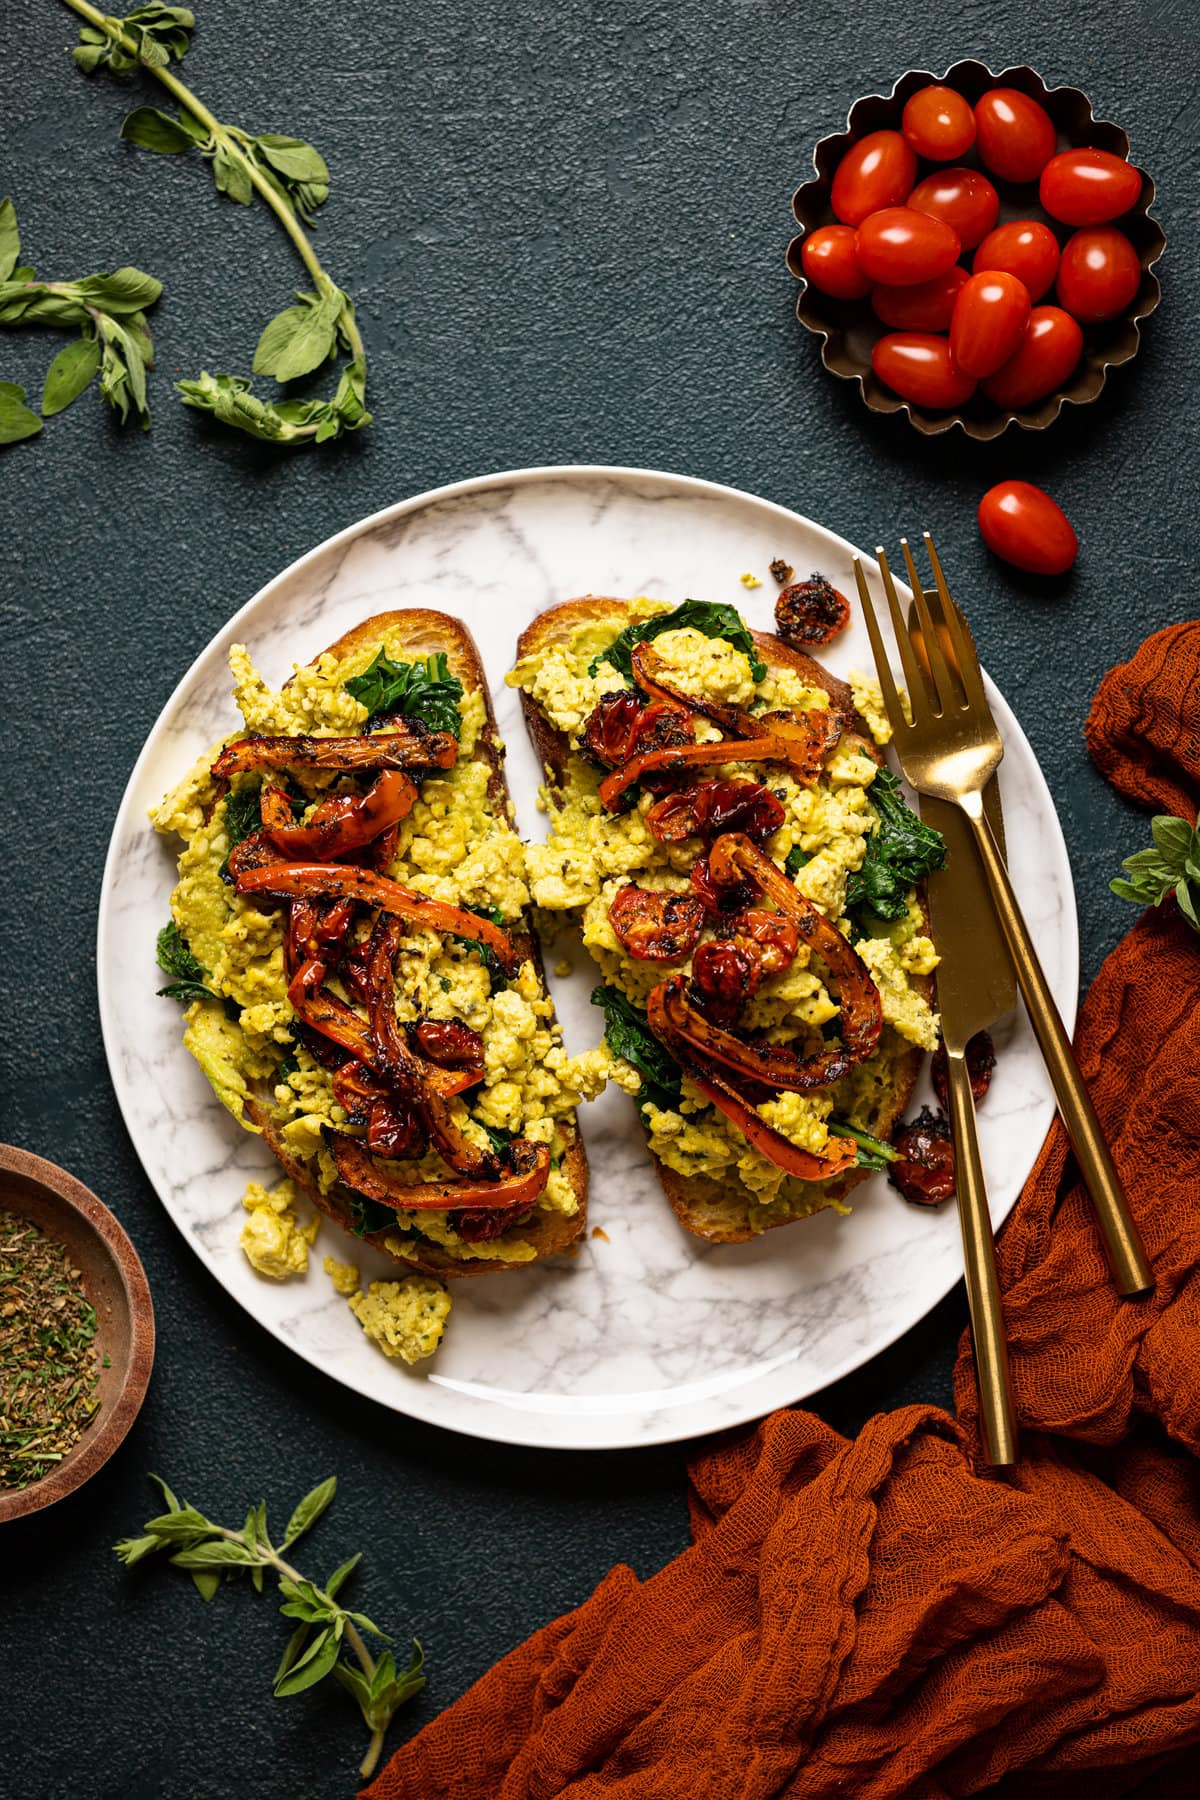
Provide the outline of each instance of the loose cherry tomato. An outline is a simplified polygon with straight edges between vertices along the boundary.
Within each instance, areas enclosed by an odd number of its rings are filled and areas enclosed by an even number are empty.
[[[1099,149],[1081,148],[1062,152],[1052,157],[1040,174],[1039,194],[1043,207],[1055,219],[1075,227],[1103,224],[1125,213],[1136,203],[1142,188],[1142,176],[1123,159]]]
[[[1017,183],[1035,181],[1056,150],[1056,134],[1054,124],[1043,107],[1030,97],[1013,88],[995,88],[984,94],[975,106],[976,138],[978,153],[985,167],[1003,179]]]
[[[1141,266],[1129,238],[1112,225],[1077,230],[1069,239],[1062,251],[1057,281],[1057,293],[1061,305],[1083,323],[1093,323],[1113,318],[1126,308],[1137,293],[1141,280]]]
[[[1049,290],[1057,272],[1059,261],[1059,245],[1054,233],[1044,224],[1031,220],[1017,220],[998,225],[979,244],[972,263],[973,271],[1004,270],[1024,283],[1032,301],[1037,301]]]
[[[1060,308],[1048,305],[1032,309],[1025,334],[1014,355],[984,383],[984,391],[993,404],[1006,409],[1021,408],[1060,388],[1074,371],[1083,349],[1083,334],[1077,321]]]
[[[872,289],[871,302],[874,312],[886,324],[897,330],[943,331],[948,328],[958,294],[968,279],[966,270],[956,264],[931,281],[905,287],[878,285]]]
[[[903,202],[916,180],[916,157],[901,133],[893,130],[880,130],[867,135],[845,153],[835,172],[831,186],[831,204],[837,219],[856,227],[872,212]]]
[[[1028,291],[1017,278],[1003,271],[987,271],[971,276],[956,301],[950,329],[951,354],[955,367],[965,374],[980,379],[994,374],[1016,351],[1025,333],[1031,311]]]
[[[998,557],[1023,570],[1046,575],[1061,575],[1073,564],[1079,547],[1076,535],[1062,510],[1042,489],[1022,480],[1008,480],[995,485],[982,497],[978,509],[978,524],[987,545]]]
[[[897,394],[915,404],[937,410],[960,406],[969,400],[975,389],[975,380],[960,373],[952,364],[948,339],[937,335],[914,332],[899,332],[885,335],[875,343],[872,353],[872,367],[877,377]]]
[[[906,103],[902,117],[902,133],[917,154],[934,161],[949,161],[964,154],[974,141],[976,130],[974,116],[969,102],[954,89],[941,85],[933,85],[917,91]]]
[[[858,266],[855,231],[849,224],[822,226],[805,238],[801,250],[801,259],[804,272],[809,281],[821,291],[836,298],[850,300],[862,298],[869,292],[871,283]]]
[[[924,178],[911,192],[908,203],[911,208],[947,223],[956,233],[964,250],[973,249],[996,224],[999,208],[999,197],[992,183],[981,173],[964,166],[937,171]]]
[[[958,260],[960,245],[956,232],[943,221],[908,207],[896,206],[876,211],[863,221],[857,233],[859,265],[872,281],[898,286],[913,285],[931,280],[944,273]]]

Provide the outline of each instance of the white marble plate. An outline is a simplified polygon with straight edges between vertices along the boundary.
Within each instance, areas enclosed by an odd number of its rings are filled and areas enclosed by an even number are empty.
[[[591,1224],[602,1228],[575,1259],[458,1283],[445,1345],[421,1372],[387,1360],[370,1344],[320,1268],[324,1253],[348,1250],[345,1236],[324,1222],[307,1277],[279,1286],[255,1276],[237,1246],[245,1181],[268,1172],[269,1159],[220,1107],[181,1042],[178,1008],[155,997],[154,935],[166,916],[174,874],[170,848],[152,833],[146,814],[206,745],[235,724],[226,655],[231,642],[245,641],[268,679],[277,682],[371,612],[403,605],[434,606],[461,616],[474,633],[492,682],[522,832],[545,831],[533,802],[538,775],[513,691],[502,685],[520,629],[549,604],[586,591],[734,601],[756,624],[769,625],[775,588],[766,565],[777,555],[852,592],[851,545],[784,508],[701,480],[621,468],[563,467],[488,476],[404,501],[350,528],[295,563],[238,612],[187,673],[153,729],[131,777],[113,832],[99,915],[98,984],[105,1048],[124,1119],[149,1177],[187,1241],[237,1301],[284,1344],[346,1385],[398,1411],[480,1437],[539,1446],[608,1448],[679,1439],[733,1425],[810,1394],[892,1344],[949,1290],[962,1268],[956,1214],[911,1209],[878,1177],[856,1190],[852,1216],[821,1215],[740,1246],[708,1247],[679,1228],[653,1176],[631,1101],[615,1090],[581,1112],[592,1172]],[[1064,1016],[1073,1021],[1077,986],[1076,914],[1065,847],[1044,778],[1013,715],[994,688],[989,689],[1008,747],[1001,775],[1013,876]],[[997,1027],[998,1070],[980,1121],[994,1219],[1003,1219],[1023,1183],[1052,1116],[1052,1096],[1023,1013]],[[593,968],[580,950],[572,976],[552,982],[570,1051],[596,1043],[601,1019],[588,1003]],[[858,620],[827,654],[836,672],[871,665],[864,629]],[[738,582],[742,571],[757,572],[764,586],[749,593]],[[363,1276],[394,1269],[368,1252]],[[912,522],[902,516],[881,523],[893,537]]]

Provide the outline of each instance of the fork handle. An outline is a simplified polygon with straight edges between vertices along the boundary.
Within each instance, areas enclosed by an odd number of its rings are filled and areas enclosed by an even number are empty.
[[[1150,1292],[1155,1284],[1143,1246],[1067,1034],[1021,912],[1006,867],[983,811],[979,792],[965,794],[959,803],[970,823],[1001,927],[1014,964],[1018,983],[1054,1089],[1058,1106],[1098,1221],[1118,1291],[1127,1297]]]
[[[963,1051],[947,1051],[948,1094],[955,1150],[956,1195],[963,1247],[965,1280],[969,1306],[983,1440],[988,1462],[994,1466],[1009,1466],[1017,1460],[1017,1445],[1001,1299],[994,1257],[994,1242],[979,1148],[975,1107]]]

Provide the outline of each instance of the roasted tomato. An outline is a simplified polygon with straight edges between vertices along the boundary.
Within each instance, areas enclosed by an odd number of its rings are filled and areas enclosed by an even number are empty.
[[[627,953],[640,960],[667,962],[681,961],[696,948],[704,921],[704,908],[700,900],[693,895],[648,890],[631,883],[619,890],[610,907],[609,916],[615,933]]]
[[[615,770],[642,751],[674,744],[682,745],[693,741],[694,734],[686,713],[662,705],[646,704],[639,693],[629,690],[605,694],[584,724],[582,743],[591,756],[604,767]]]
[[[727,928],[727,940],[745,950],[756,959],[765,975],[775,975],[790,966],[798,953],[799,937],[795,926],[780,914],[766,909],[749,907],[733,917]]]
[[[956,262],[960,253],[960,240],[954,229],[940,218],[908,205],[888,207],[872,213],[858,228],[858,255],[860,266],[873,282],[902,286],[924,283],[942,274]]]
[[[427,1060],[444,1069],[482,1074],[485,1059],[484,1042],[477,1032],[459,1022],[422,1019],[411,1028],[411,1036],[418,1050]]]
[[[989,270],[1002,270],[1022,281],[1034,303],[1050,289],[1057,272],[1060,253],[1058,240],[1048,226],[1035,220],[1017,220],[1000,224],[990,231],[976,249],[972,264],[974,274]]]
[[[678,842],[692,836],[711,837],[727,830],[743,831],[754,840],[763,841],[780,827],[785,817],[783,806],[772,792],[761,783],[749,780],[724,779],[701,782],[692,788],[668,795],[653,806],[646,816],[649,829],[662,842]]]
[[[932,281],[905,287],[874,286],[871,295],[872,309],[882,322],[895,329],[937,332],[948,329],[959,292],[968,280],[967,270],[956,264]]]
[[[1142,188],[1142,175],[1123,159],[1101,149],[1079,148],[1062,152],[1052,157],[1040,174],[1039,195],[1042,205],[1053,218],[1074,227],[1104,224],[1127,212],[1139,198]]]
[[[880,130],[867,135],[846,152],[834,174],[831,186],[831,204],[836,217],[845,224],[856,227],[871,213],[903,202],[916,178],[916,156],[902,134],[893,130]]]
[[[974,1034],[968,1043],[965,1057],[973,1099],[977,1104],[984,1098],[989,1088],[996,1061],[992,1039],[986,1029]],[[949,1106],[946,1052],[940,1044],[931,1062],[931,1073],[935,1092],[943,1109]]]
[[[1014,355],[1022,340],[1030,317],[1031,307],[1028,291],[1017,278],[1002,271],[986,271],[972,276],[963,288],[956,303],[950,329],[951,354],[954,365],[961,373],[980,379],[994,374]]]
[[[853,300],[864,297],[870,289],[870,283],[858,265],[855,230],[845,223],[819,227],[804,239],[801,249],[801,262],[805,276],[820,291],[838,299]]]
[[[1036,181],[1056,150],[1056,130],[1048,114],[1038,102],[1016,89],[1000,87],[986,92],[975,105],[977,151],[984,166],[1003,179],[1017,184]]]
[[[964,154],[975,140],[976,128],[972,108],[964,96],[952,88],[939,84],[926,87],[913,94],[904,107],[901,124],[904,137],[918,155],[932,161],[948,161]]]
[[[1078,538],[1060,507],[1043,491],[1029,482],[1010,480],[997,484],[984,495],[978,506],[978,525],[989,550],[1014,566],[1036,574],[1055,576],[1067,572],[1078,553]]]
[[[888,1164],[888,1180],[911,1204],[933,1206],[953,1197],[955,1192],[955,1164],[953,1143],[949,1124],[945,1117],[924,1108],[912,1123],[902,1124],[891,1140],[900,1158]]]
[[[424,1152],[427,1142],[426,1132],[414,1111],[393,1096],[385,1094],[371,1102],[368,1119],[367,1144],[372,1154],[389,1159],[418,1157]]]
[[[713,940],[700,944],[694,952],[692,968],[692,987],[695,1000],[708,1016],[727,1025],[735,1020],[742,1006],[760,986],[765,972],[761,963],[736,941]]]
[[[700,901],[706,915],[714,919],[727,919],[750,905],[753,898],[753,889],[748,882],[741,880],[731,883],[718,884],[712,876],[709,858],[707,854],[697,860],[689,874],[692,891]]]
[[[1142,273],[1138,256],[1128,238],[1115,226],[1102,226],[1075,231],[1062,250],[1057,279],[1057,295],[1062,306],[1083,324],[1101,322],[1118,315],[1129,305],[1138,291]]]
[[[814,646],[826,644],[846,628],[850,618],[849,601],[820,573],[814,572],[809,580],[784,587],[775,602],[776,630],[785,643],[795,646]]]
[[[1025,333],[1015,353],[999,370],[984,382],[984,391],[995,405],[1006,408],[1021,408],[1063,386],[1077,365],[1083,349],[1083,334],[1078,322],[1058,306],[1040,306],[1032,309]]]
[[[924,178],[912,191],[908,203],[911,208],[943,223],[954,231],[963,250],[973,249],[995,226],[999,210],[999,197],[995,188],[985,175],[969,168],[956,167],[937,171]]]
[[[936,335],[914,332],[896,332],[880,338],[872,349],[872,368],[879,380],[903,398],[917,405],[935,410],[958,407],[966,403],[975,391],[976,382],[953,367],[948,339]]]

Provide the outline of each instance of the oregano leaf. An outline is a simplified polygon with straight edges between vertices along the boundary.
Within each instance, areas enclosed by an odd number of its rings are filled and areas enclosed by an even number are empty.
[[[337,1477],[331,1476],[314,1487],[297,1505],[288,1523],[281,1548],[287,1549],[316,1522],[332,1501],[336,1493]]]
[[[8,280],[18,266],[20,255],[20,238],[15,209],[10,197],[0,201],[0,281]]]
[[[0,445],[16,443],[36,435],[42,428],[42,420],[24,404],[25,398],[25,388],[13,383],[0,381]]]
[[[42,397],[42,412],[44,417],[50,417],[64,410],[81,394],[94,378],[101,365],[101,346],[94,336],[80,338],[66,345],[53,360],[45,378]]]
[[[181,121],[153,107],[143,106],[125,115],[119,131],[119,137],[140,147],[161,154],[176,155],[195,147],[197,140]]]
[[[274,1690],[277,1697],[287,1697],[303,1691],[317,1683],[328,1674],[338,1659],[340,1644],[334,1629],[330,1627],[316,1634],[308,1648],[288,1672],[275,1683]]]

